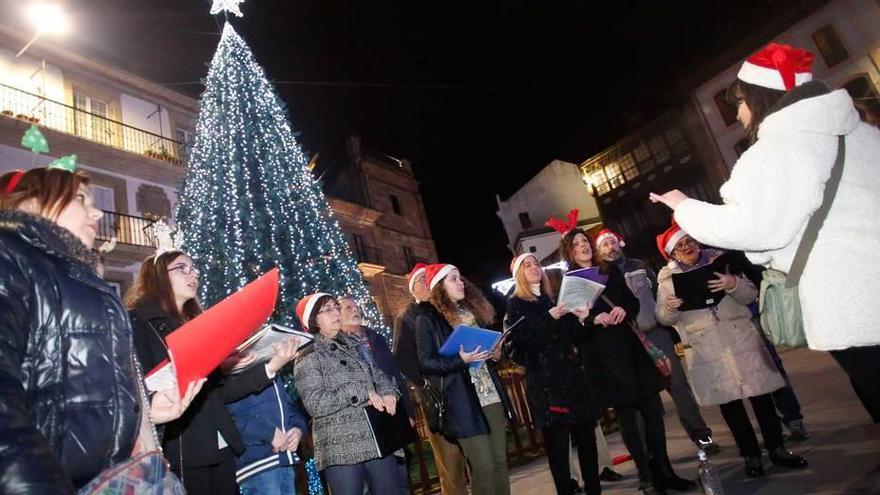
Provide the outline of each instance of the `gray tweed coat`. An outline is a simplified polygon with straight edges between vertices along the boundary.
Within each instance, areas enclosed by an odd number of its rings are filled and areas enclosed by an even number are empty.
[[[368,401],[368,390],[375,390],[378,394],[399,396],[398,388],[378,367],[372,366],[362,359],[358,353],[356,340],[340,332],[337,336],[331,339],[319,334],[297,359],[294,368],[295,385],[302,399],[305,408],[312,417],[312,432],[315,448],[316,467],[319,471],[329,466],[355,464],[378,458],[377,450],[364,411]]]

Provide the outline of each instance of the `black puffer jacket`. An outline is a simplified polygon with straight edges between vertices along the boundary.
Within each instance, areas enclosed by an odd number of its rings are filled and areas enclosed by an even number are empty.
[[[131,327],[126,311],[114,290],[98,277],[93,270],[95,259],[80,241],[66,230],[48,221],[17,211],[0,211],[0,492],[20,494],[69,494],[105,469],[130,457],[137,434],[140,416]]]
[[[508,301],[506,319],[511,325],[523,318],[521,322],[511,329],[514,345],[520,351],[522,362],[526,369],[527,399],[535,428],[565,424],[576,424],[595,421],[600,416],[598,403],[588,383],[584,364],[578,347],[585,348],[588,330],[579,323],[574,315],[568,314],[554,320],[548,311],[555,305],[545,294],[530,302],[513,295]]]
[[[469,373],[469,366],[458,356],[444,356],[439,354],[440,347],[452,333],[453,329],[441,313],[432,306],[416,317],[416,341],[418,361],[422,373],[438,390],[442,378],[447,406],[447,417],[445,421],[443,434],[450,438],[457,439],[489,434],[490,430]],[[508,418],[513,419],[512,413],[513,408],[508,395],[491,361],[486,361],[489,372],[504,406]]]

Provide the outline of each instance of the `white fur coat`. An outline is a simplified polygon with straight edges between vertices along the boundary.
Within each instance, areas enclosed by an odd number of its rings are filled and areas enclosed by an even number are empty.
[[[837,153],[837,135],[846,135],[844,171],[835,199],[808,259],[799,286],[806,336],[810,349],[833,350],[880,344],[880,321],[876,307],[880,304],[877,291],[880,283],[880,131],[861,122],[849,96],[843,89],[828,94],[801,100],[768,116],[759,127],[758,140],[737,162],[729,179],[720,190],[724,205],[715,205],[691,199],[684,201],[676,208],[675,219],[684,230],[703,243],[721,248],[743,250],[752,261],[787,273],[809,218],[821,205],[824,189]]]

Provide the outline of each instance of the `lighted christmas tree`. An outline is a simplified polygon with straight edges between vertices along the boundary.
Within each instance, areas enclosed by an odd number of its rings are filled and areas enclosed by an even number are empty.
[[[201,270],[199,293],[203,303],[210,306],[271,268],[280,267],[281,289],[274,321],[297,327],[295,304],[304,295],[318,291],[353,295],[364,309],[366,322],[387,336],[389,332],[370,296],[352,253],[321,189],[307,166],[308,160],[295,138],[284,106],[245,42],[227,21],[207,76],[186,177],[176,215],[176,221],[183,234],[183,246]]]

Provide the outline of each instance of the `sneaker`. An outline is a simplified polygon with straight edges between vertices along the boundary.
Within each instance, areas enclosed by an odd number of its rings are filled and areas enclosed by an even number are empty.
[[[769,453],[770,460],[775,465],[781,466],[793,469],[802,469],[808,467],[808,462],[802,457],[797,455],[783,447],[780,447]]]
[[[764,476],[765,474],[761,458],[760,456],[750,456],[745,458],[745,469],[747,477],[751,478],[755,478]]]
[[[622,475],[614,471],[610,468],[606,466],[601,472],[598,477],[600,481],[613,482],[620,481],[623,477]]]
[[[789,431],[789,435],[785,438],[792,441],[799,442],[804,441],[810,438],[810,437],[804,425],[802,420],[796,420],[789,422],[786,426]]]

